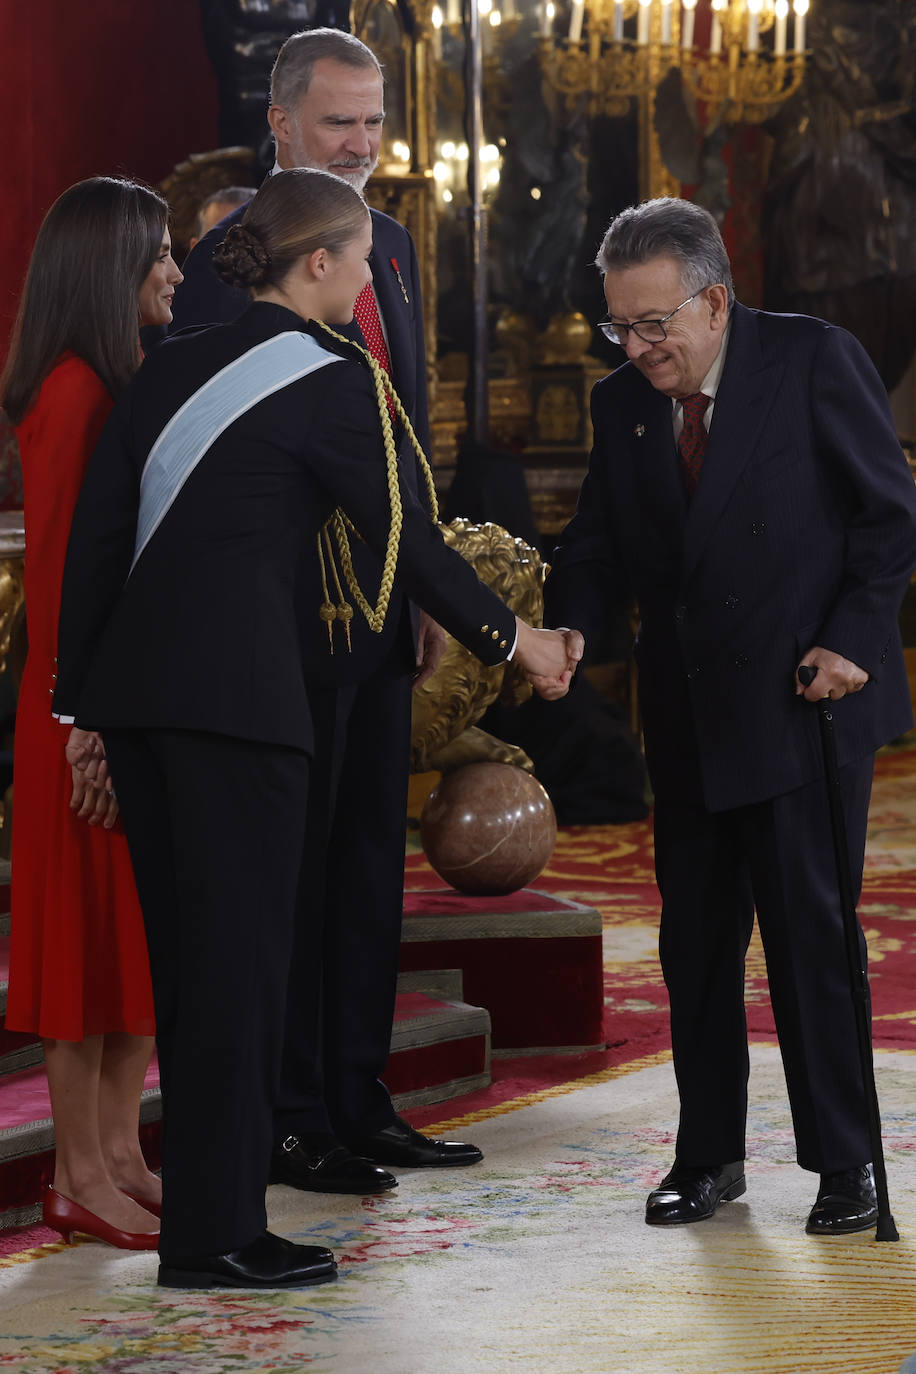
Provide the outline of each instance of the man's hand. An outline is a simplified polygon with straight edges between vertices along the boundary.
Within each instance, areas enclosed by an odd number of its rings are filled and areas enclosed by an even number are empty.
[[[117,819],[118,806],[110,779],[102,741],[97,732],[88,732],[74,726],[71,730],[65,750],[66,758],[71,767],[72,785],[70,807],[80,819],[86,819],[90,825],[111,829]]]
[[[584,652],[584,639],[579,631],[566,628],[555,630],[536,630],[517,618],[518,641],[514,658],[525,671],[536,691],[547,700],[555,700],[565,695]]]
[[[438,667],[447,646],[447,634],[440,625],[425,612],[421,610],[418,631],[416,657],[416,671],[412,684],[414,691],[431,677]]]
[[[796,674],[796,695],[803,695],[808,702],[815,702],[825,699],[838,700],[847,695],[860,691],[869,680],[869,674],[848,659],[819,646],[813,646],[801,660],[799,666],[811,665],[817,669],[816,676],[807,688],[801,683]]]

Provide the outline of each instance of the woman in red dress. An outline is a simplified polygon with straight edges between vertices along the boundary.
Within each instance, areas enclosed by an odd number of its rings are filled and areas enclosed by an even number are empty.
[[[56,1137],[54,1183],[43,1204],[45,1220],[67,1238],[77,1229],[124,1248],[155,1249],[161,1184],[146,1166],[138,1142],[139,1101],[153,1043],[154,1013],[144,930],[125,838],[116,822],[117,804],[101,763],[93,780],[67,766],[64,750],[70,732],[71,757],[93,752],[94,738],[51,717],[61,580],[72,513],[91,452],[116,397],[140,365],[139,326],[168,324],[174,287],[183,279],[171,256],[166,203],[146,186],[108,178],[93,178],[68,189],[49,210],[36,241],[0,389],[0,400],[17,430],[23,471],[26,539],[25,588],[29,650],[19,698],[15,736],[11,967],[6,1026],[36,1033],[42,1038]]]

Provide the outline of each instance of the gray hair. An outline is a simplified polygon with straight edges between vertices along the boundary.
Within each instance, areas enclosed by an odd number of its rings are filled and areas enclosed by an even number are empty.
[[[295,33],[286,40],[280,49],[272,70],[270,88],[270,103],[292,113],[307,92],[313,75],[315,64],[320,60],[331,60],[353,68],[372,69],[381,76],[381,67],[373,52],[353,34],[341,30],[324,27]]]
[[[661,197],[625,209],[614,218],[605,234],[595,261],[600,273],[641,265],[661,256],[673,257],[680,265],[683,284],[688,295],[720,283],[727,288],[729,309],[735,298],[729,259],[717,223],[710,213],[695,203],[672,197]]]
[[[257,191],[255,187],[225,186],[213,192],[202,203],[198,212],[196,230],[197,237],[201,237],[204,232],[204,214],[212,205],[224,205],[232,209],[244,204],[251,200]]]

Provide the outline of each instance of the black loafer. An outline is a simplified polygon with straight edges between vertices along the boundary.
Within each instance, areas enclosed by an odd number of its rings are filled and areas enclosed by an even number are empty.
[[[196,1256],[177,1256],[163,1259],[159,1267],[158,1285],[176,1288],[204,1289],[218,1286],[267,1289],[296,1288],[330,1281],[336,1277],[337,1267],[331,1251],[321,1246],[297,1244],[266,1231],[261,1236],[237,1250],[218,1255]]]
[[[878,1212],[872,1165],[868,1164],[843,1171],[821,1175],[821,1181],[815,1204],[808,1217],[805,1230],[810,1234],[846,1234],[868,1229],[877,1223]]]
[[[396,1118],[393,1122],[378,1131],[348,1141],[350,1148],[357,1154],[384,1165],[406,1168],[464,1167],[478,1163],[484,1158],[481,1150],[472,1144],[432,1139],[421,1134],[400,1118]]]
[[[274,1151],[271,1162],[270,1183],[284,1183],[305,1191],[362,1195],[375,1195],[397,1186],[397,1178],[374,1163],[353,1153],[332,1136],[300,1136],[290,1135]]]
[[[743,1160],[724,1165],[696,1166],[684,1165],[676,1161],[672,1169],[647,1199],[645,1219],[648,1225],[679,1225],[711,1218],[720,1202],[733,1200],[746,1193],[746,1185]]]

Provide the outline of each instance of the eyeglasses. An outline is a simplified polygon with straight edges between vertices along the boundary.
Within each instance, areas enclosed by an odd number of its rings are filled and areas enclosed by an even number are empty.
[[[658,319],[641,320],[628,324],[614,321],[608,317],[598,322],[597,327],[608,340],[625,348],[630,330],[643,341],[649,343],[660,343],[667,339],[666,323],[676,314],[709,288],[705,287],[689,297],[667,315]]]

